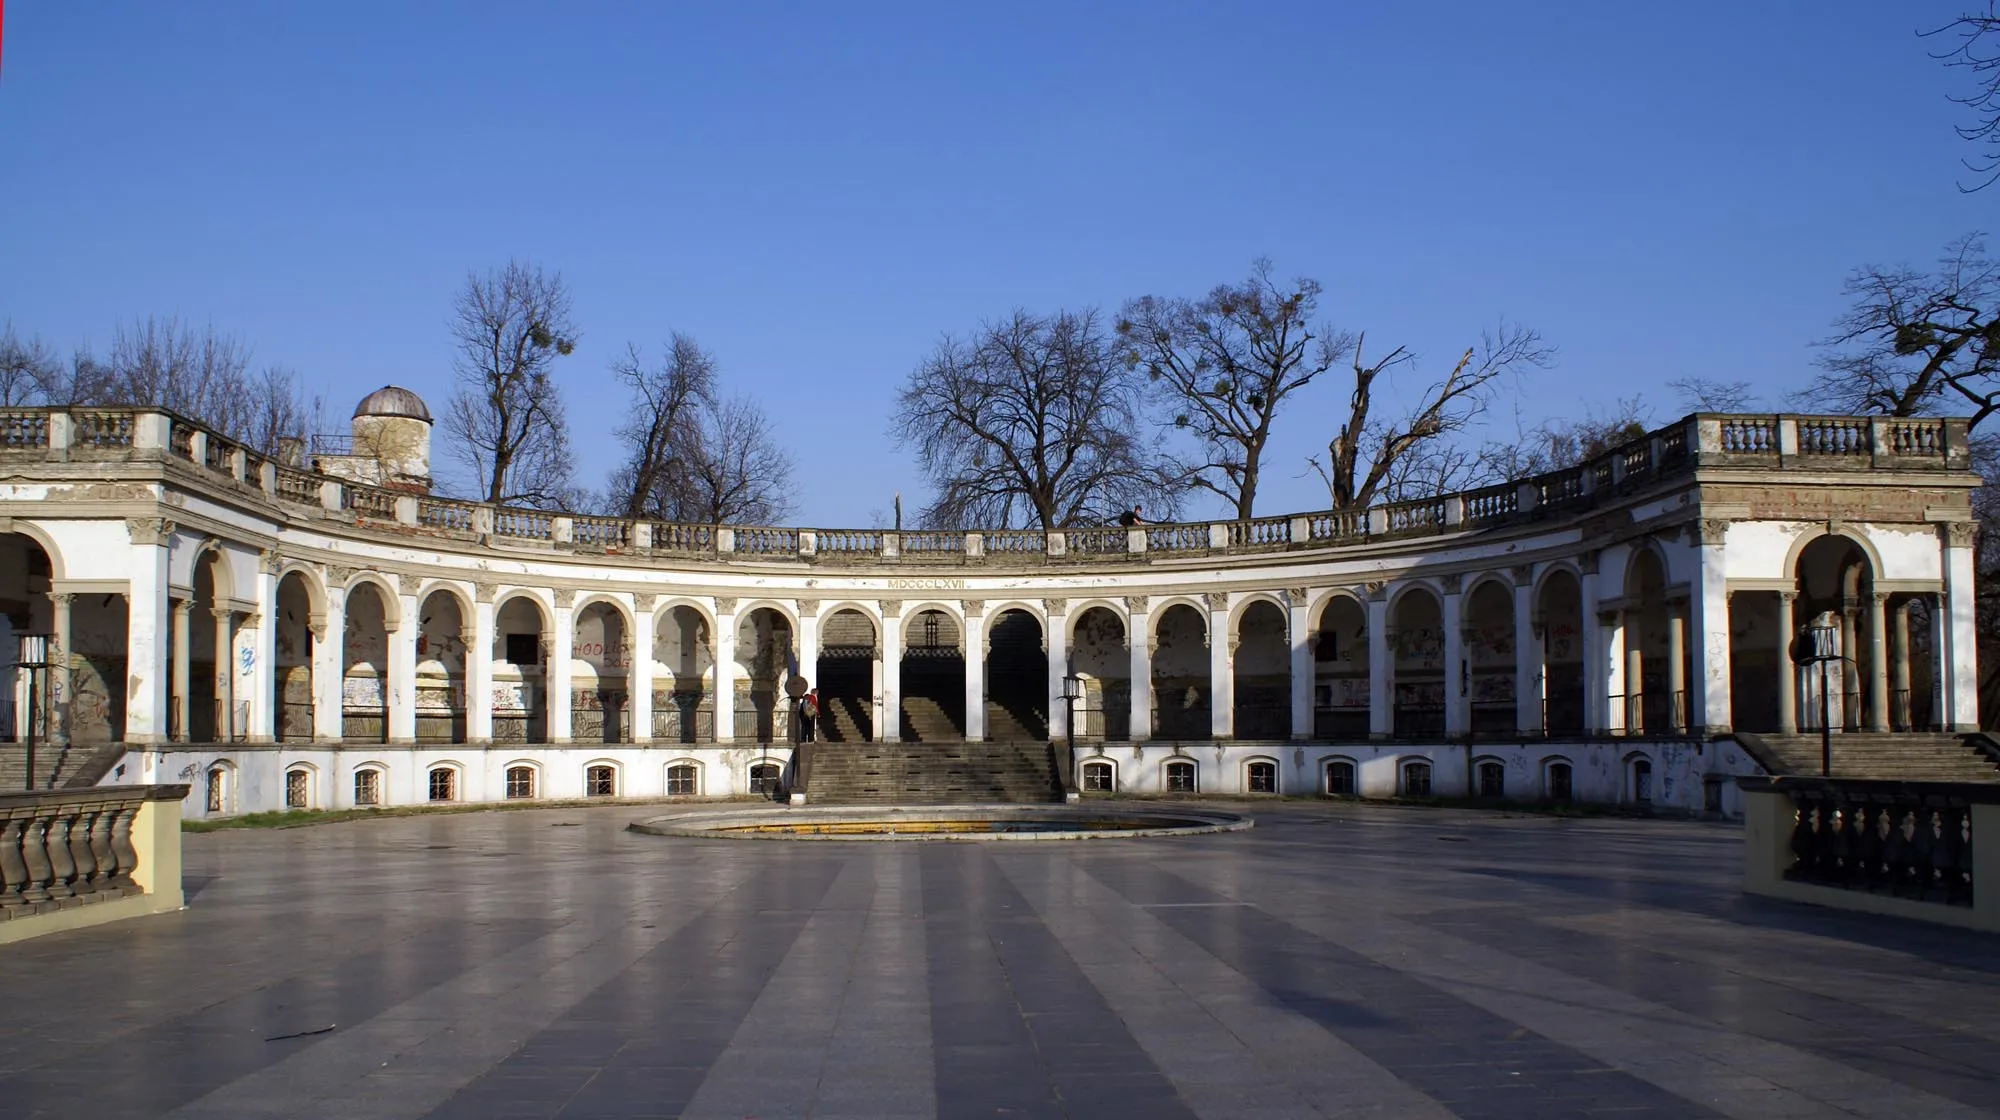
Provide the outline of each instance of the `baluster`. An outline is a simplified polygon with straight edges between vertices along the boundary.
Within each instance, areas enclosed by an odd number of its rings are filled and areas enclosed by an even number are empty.
[[[12,909],[25,906],[27,902],[22,893],[27,881],[28,869],[22,857],[22,838],[26,821],[17,817],[11,817],[0,823],[0,907]]]
[[[1884,842],[1881,831],[1885,816],[1885,808],[1871,803],[1860,807],[1861,816],[1854,855],[1857,862],[1856,886],[1871,890],[1879,888],[1883,879],[1881,858]]]
[[[132,882],[131,875],[137,864],[136,852],[131,843],[130,832],[138,808],[138,804],[125,804],[117,807],[116,816],[111,833],[111,842],[116,864],[112,877],[112,885],[123,893],[139,893],[136,885]]]
[[[1913,897],[1922,899],[1929,897],[1935,878],[1933,872],[1933,855],[1937,845],[1935,829],[1935,812],[1930,807],[1921,805],[1912,810],[1914,825],[1912,837],[1911,889]]]
[[[1795,797],[1793,802],[1795,819],[1790,845],[1794,858],[1794,863],[1787,873],[1787,878],[1810,879],[1813,865],[1813,825],[1815,806],[1811,804],[1802,804]]]
[[[69,850],[69,835],[75,820],[75,811],[67,806],[56,809],[47,829],[46,836],[47,857],[51,868],[48,890],[57,899],[72,897],[76,894],[73,885],[76,867]]]
[[[103,811],[98,807],[81,807],[69,833],[69,853],[76,870],[72,884],[75,894],[84,895],[100,890],[100,874],[90,840],[90,832]]]
[[[1893,804],[1886,809],[1888,828],[1882,855],[1885,871],[1885,888],[1891,893],[1902,894],[1910,875],[1911,845],[1909,841],[1910,813],[1907,805]]]
[[[47,902],[51,897],[48,887],[50,867],[45,846],[45,835],[49,822],[40,818],[30,818],[24,822],[21,841],[21,853],[25,866],[22,894],[23,899],[31,903]]]
[[[1939,863],[1943,901],[1953,905],[1970,905],[1972,900],[1971,864],[1971,852],[1967,837],[1970,813],[1965,806],[1943,808],[1939,813],[1942,826],[1942,854]]]

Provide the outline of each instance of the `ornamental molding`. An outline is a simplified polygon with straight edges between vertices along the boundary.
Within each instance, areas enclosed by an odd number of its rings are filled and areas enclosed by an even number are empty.
[[[1440,578],[1441,586],[1446,594],[1461,594],[1463,577],[1458,573],[1451,573]]]
[[[642,593],[634,596],[634,605],[635,613],[642,615],[649,615],[655,612],[658,604],[658,595],[651,593]]]
[[[1972,547],[1977,534],[1977,525],[1970,521],[1955,521],[1945,523],[1947,539],[1951,547]]]
[[[358,573],[358,569],[350,566],[338,564],[327,564],[326,569],[326,577],[330,586],[346,587]]]
[[[139,545],[157,545],[165,543],[169,540],[177,528],[174,522],[161,518],[126,518],[126,525],[131,543]]]
[[[903,604],[901,600],[886,600],[878,600],[879,611],[884,619],[896,618],[900,616]]]
[[[1379,602],[1386,600],[1388,585],[1386,580],[1366,581],[1357,589],[1358,593],[1369,600]]]
[[[1513,580],[1517,587],[1532,585],[1535,567],[1531,564],[1513,566],[1510,571]]]
[[[1148,608],[1149,598],[1143,595],[1129,595],[1124,597],[1124,604],[1129,613],[1145,612]]]
[[[1309,590],[1304,587],[1293,587],[1284,589],[1288,602],[1294,605],[1305,605],[1309,599]]]
[[[1710,518],[1702,518],[1693,526],[1699,544],[1707,546],[1716,546],[1724,543],[1730,521],[1726,519]]]
[[[816,617],[820,606],[820,599],[802,598],[794,601],[800,617]]]
[[[961,601],[961,606],[966,616],[982,615],[985,609],[985,601],[981,599],[965,599]]]
[[[279,553],[273,549],[265,549],[259,551],[259,564],[262,572],[275,575],[281,568],[283,561]]]
[[[1068,600],[1064,598],[1044,598],[1043,605],[1045,612],[1051,616],[1065,614],[1068,609]]]
[[[420,589],[422,584],[421,577],[406,573],[397,573],[396,580],[399,593],[403,595],[416,595]]]
[[[1224,592],[1204,592],[1203,598],[1206,605],[1210,611],[1225,611],[1228,606],[1228,595]]]
[[[474,578],[471,582],[474,589],[475,602],[491,603],[498,591],[498,582],[491,579]]]
[[[573,607],[576,596],[576,590],[569,588],[558,588],[553,590],[553,598],[555,606],[560,609]]]
[[[714,608],[718,615],[723,614],[732,614],[736,611],[738,604],[738,599],[734,597],[716,596],[714,600]]]
[[[1577,557],[1580,572],[1584,575],[1596,575],[1599,571],[1600,550],[1594,549],[1588,549],[1579,553]]]

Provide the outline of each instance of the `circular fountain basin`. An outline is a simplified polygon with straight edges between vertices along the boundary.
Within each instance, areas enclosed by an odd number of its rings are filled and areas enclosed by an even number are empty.
[[[1252,827],[1255,819],[1241,814],[1176,806],[1122,807],[991,805],[953,806],[842,807],[838,806],[691,811],[655,817],[628,826],[633,831],[664,836],[735,839],[857,841],[1083,840],[1167,836],[1236,831]]]

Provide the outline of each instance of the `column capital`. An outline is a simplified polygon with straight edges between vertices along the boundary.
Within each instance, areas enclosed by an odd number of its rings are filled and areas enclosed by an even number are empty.
[[[1799,598],[1799,593],[1795,590],[1782,590],[1777,593],[1781,602],[1789,604],[1794,602]]]
[[[961,606],[966,616],[980,615],[984,613],[985,607],[985,601],[980,599],[966,599],[961,601]]]
[[[1730,520],[1715,518],[1701,518],[1693,525],[1698,544],[1706,546],[1715,546],[1724,544]]]
[[[210,611],[215,621],[225,623],[230,621],[233,614],[235,613],[233,609],[229,607],[212,607]]]
[[[881,615],[884,619],[893,619],[900,616],[902,605],[901,600],[878,600],[878,604]],[[718,600],[718,609],[720,609],[719,605],[722,601]]]
[[[1968,521],[1946,522],[1944,527],[1948,544],[1952,547],[1972,547],[1977,534],[1976,522]]]
[[[184,619],[192,615],[193,601],[188,598],[177,598],[172,600],[172,609],[175,614],[180,615]]]
[[[76,597],[75,593],[67,592],[50,592],[47,596],[52,606],[61,609],[68,609]]]
[[[1149,597],[1142,595],[1129,595],[1124,597],[1124,605],[1129,613],[1147,612],[1149,605]]]
[[[1445,594],[1450,595],[1460,594],[1462,590],[1463,576],[1459,573],[1450,573],[1440,577],[1440,584]]]
[[[738,600],[734,597],[718,596],[713,598],[714,609],[718,615],[725,614],[734,614],[738,605]]]
[[[796,608],[801,618],[817,616],[820,604],[819,599],[805,598],[795,600]]]
[[[553,602],[557,609],[573,608],[577,592],[572,588],[564,588],[557,588],[553,590]]]
[[[1210,612],[1218,612],[1228,610],[1228,596],[1226,592],[1204,592],[1203,597],[1204,602]]]
[[[308,628],[316,642],[323,642],[326,638],[328,631],[329,621],[324,613],[313,613],[308,620]]]
[[[126,525],[130,542],[136,545],[164,545],[178,528],[173,521],[160,518],[135,517],[126,519]]]
[[[418,594],[422,585],[422,577],[409,573],[396,573],[396,583],[399,595],[414,596]]]
[[[1068,600],[1064,598],[1044,598],[1043,603],[1045,612],[1051,616],[1065,614],[1068,608]]]

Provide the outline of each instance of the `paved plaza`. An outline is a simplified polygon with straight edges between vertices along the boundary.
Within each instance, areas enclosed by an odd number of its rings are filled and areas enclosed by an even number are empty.
[[[0,1116],[73,1118],[525,1118],[1308,1117],[2000,1117],[2000,946],[1994,937],[1748,898],[1736,891],[1737,829],[1711,823],[1571,819],[1343,804],[1258,804],[1255,830],[1199,837],[1085,842],[851,843],[662,839],[623,830],[658,809],[631,805],[429,816],[187,836],[188,910],[0,949]]]

